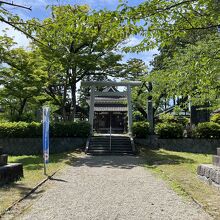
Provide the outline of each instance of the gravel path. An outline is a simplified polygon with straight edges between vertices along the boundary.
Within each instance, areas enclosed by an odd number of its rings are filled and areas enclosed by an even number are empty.
[[[130,156],[99,156],[95,157],[89,156],[85,156],[72,165],[55,177],[56,179],[49,188],[23,215],[15,219],[32,220],[44,220],[48,219],[67,220],[114,220],[128,220],[169,219],[198,220],[211,219],[203,210],[194,203],[186,202],[174,192],[168,188],[164,182],[151,174],[148,170],[141,166],[141,158]]]

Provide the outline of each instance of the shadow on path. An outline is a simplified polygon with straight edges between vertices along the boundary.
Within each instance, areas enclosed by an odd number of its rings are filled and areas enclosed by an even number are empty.
[[[76,162],[76,158],[68,158],[67,164],[71,166],[78,167],[82,166],[95,167],[117,168],[120,169],[131,169],[137,166],[143,166],[147,165],[150,166],[168,164],[175,164],[190,163],[194,163],[195,161],[191,159],[175,155],[166,154],[166,153],[155,150],[147,150],[140,156],[116,156],[112,155],[94,156],[86,155],[85,157],[79,158],[78,158]]]
[[[141,166],[142,165],[144,161],[138,156],[114,156],[110,155],[100,156],[90,156],[86,155],[85,157],[81,158],[79,158],[75,163],[74,160],[70,160],[66,163],[68,164],[75,167],[87,166],[90,167],[103,167],[110,168],[127,169],[131,169],[137,166]]]

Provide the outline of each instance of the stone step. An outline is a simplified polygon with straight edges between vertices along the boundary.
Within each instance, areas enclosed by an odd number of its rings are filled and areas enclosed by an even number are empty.
[[[213,155],[213,165],[220,167],[220,156],[217,155]]]
[[[90,150],[89,152],[88,150],[88,154],[95,155],[134,155],[133,151],[110,151],[112,152],[103,150],[101,151],[94,151]]]
[[[103,147],[110,148],[110,144],[91,144],[89,145],[90,149],[92,147]],[[114,148],[127,148],[131,147],[131,144],[127,145],[129,144],[123,145],[118,144],[120,145],[116,145],[112,144],[111,147]]]
[[[93,146],[100,146],[109,147],[110,145],[109,143],[105,144],[107,143],[103,144],[105,143],[90,143],[91,148]],[[131,147],[131,143],[127,144],[110,144],[112,145],[110,146],[117,147]]]
[[[127,137],[113,137],[112,135],[111,139],[116,140],[128,140],[131,138]],[[90,137],[93,139],[99,140],[106,139],[110,139],[110,136],[105,136],[107,137]]]
[[[7,154],[3,154],[1,155],[0,156],[0,166],[7,165],[8,161],[8,155]]]
[[[112,141],[119,142],[127,142],[131,140],[129,139],[115,139],[111,138]],[[92,141],[110,141],[110,138],[103,138],[101,139],[91,138]]]
[[[129,137],[117,136],[112,136],[111,139],[111,145],[112,143],[111,150],[110,149],[110,137],[108,136],[96,136],[91,138],[89,146],[88,153],[94,155],[117,154],[115,155],[122,154],[133,154],[130,138]]]
[[[112,148],[111,147],[111,151],[132,151],[132,148]],[[92,151],[101,150],[105,150],[109,151],[110,149],[110,148],[100,147],[94,147],[89,149],[90,150],[94,150]]]
[[[109,143],[110,141],[110,139],[105,139],[99,140],[95,139],[91,139],[90,142],[97,143]],[[114,143],[130,143],[130,140],[113,140],[112,138],[111,142]]]
[[[217,148],[217,155],[220,156],[220,148]]]

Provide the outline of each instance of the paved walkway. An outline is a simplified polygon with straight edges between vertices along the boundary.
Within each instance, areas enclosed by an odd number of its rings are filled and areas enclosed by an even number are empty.
[[[32,207],[27,210],[24,215],[15,219],[32,220],[44,220],[48,219],[67,220],[123,220],[138,220],[159,219],[164,220],[169,219],[198,220],[211,219],[203,210],[194,203],[190,203],[184,200],[167,187],[165,183],[151,174],[148,170],[141,166],[141,160],[139,157],[127,156],[98,156],[96,157],[88,156],[81,158],[77,162],[55,177],[58,181],[53,181],[52,185],[38,200],[33,203]]]

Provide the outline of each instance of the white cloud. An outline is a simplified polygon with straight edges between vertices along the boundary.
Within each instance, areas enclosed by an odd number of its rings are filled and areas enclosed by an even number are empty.
[[[158,50],[156,49],[154,49],[152,50],[139,53],[132,53],[122,54],[124,55],[123,60],[123,62],[125,62],[130,59],[135,58],[143,60],[145,63],[145,64],[149,66],[150,65],[150,61],[152,61],[155,54],[158,54]]]
[[[137,45],[140,44],[142,39],[137,37],[138,36],[133,36],[129,38],[125,44],[123,44],[123,46],[128,47],[132,47]]]

